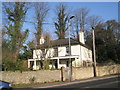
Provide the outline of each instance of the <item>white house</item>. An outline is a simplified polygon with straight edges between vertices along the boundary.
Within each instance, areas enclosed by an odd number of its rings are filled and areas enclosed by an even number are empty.
[[[33,51],[33,59],[28,59],[28,68],[30,68],[32,66],[34,70],[39,69],[39,67],[43,67],[43,62],[44,60],[48,60],[49,62],[49,67],[52,68],[50,67],[58,68],[65,67],[69,67],[70,61],[71,60],[73,68],[74,67],[79,67],[83,65],[85,61],[85,63],[93,62],[92,61],[92,53],[91,49],[88,48],[85,44],[84,38],[84,34],[82,30],[80,30],[79,35],[79,40],[76,40],[71,38],[70,40],[70,44],[71,46],[69,50],[69,40],[68,38],[64,39],[52,40],[49,42],[44,42],[44,40],[43,36],[41,37],[40,42],[40,47],[38,47],[34,50]],[[71,55],[70,53],[69,51],[71,51]]]

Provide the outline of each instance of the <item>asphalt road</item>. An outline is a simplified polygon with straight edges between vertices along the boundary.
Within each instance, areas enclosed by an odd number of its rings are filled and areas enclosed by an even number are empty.
[[[79,81],[74,83],[74,82],[67,84],[58,85],[54,86],[55,85],[48,87],[50,86],[43,88],[38,87],[40,88],[27,88],[24,90],[28,89],[26,90],[44,90],[48,89],[49,90],[49,89],[54,90],[52,89],[57,90],[61,90],[65,89],[70,90],[75,90],[90,89],[96,89],[94,90],[99,89],[106,88],[110,89],[113,88],[117,90],[120,90],[120,78],[117,74],[117,76],[108,78],[98,79],[87,81],[84,82],[83,80],[83,82]]]
[[[51,87],[54,88],[120,88],[120,76],[119,78],[117,77],[113,77],[115,78],[111,78],[100,80],[91,81],[82,83],[73,84],[67,85],[56,87]]]
[[[82,83],[73,84],[60,86],[56,87],[51,87],[54,88],[120,88],[120,76],[119,78],[117,77],[113,77],[115,78],[111,78],[100,80],[91,81]]]
[[[80,88],[118,88],[120,90],[120,77],[113,77],[111,78],[103,79],[99,80],[95,80],[86,82],[82,82],[81,84],[81,82],[73,84],[59,86],[53,87],[50,88],[62,88],[60,89],[64,88],[62,89],[66,88],[67,90],[67,88],[76,90]]]

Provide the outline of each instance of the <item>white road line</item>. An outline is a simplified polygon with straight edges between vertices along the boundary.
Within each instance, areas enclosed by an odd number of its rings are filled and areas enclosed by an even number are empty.
[[[105,83],[101,84],[92,86],[86,87],[83,88],[94,88],[107,85],[115,83],[119,83],[120,81],[117,81],[113,82]]]

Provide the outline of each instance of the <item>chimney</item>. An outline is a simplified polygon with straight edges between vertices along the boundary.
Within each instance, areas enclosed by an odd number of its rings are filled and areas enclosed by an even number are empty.
[[[40,45],[44,43],[45,39],[44,41],[44,36],[42,34],[40,37]]]
[[[83,33],[82,29],[80,29],[79,34],[79,42],[80,42],[84,44],[85,44],[84,37],[84,31]]]

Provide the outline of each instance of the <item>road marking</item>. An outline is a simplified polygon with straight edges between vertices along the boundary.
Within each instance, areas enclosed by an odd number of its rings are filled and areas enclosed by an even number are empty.
[[[106,77],[94,78],[90,80],[80,81],[72,82],[61,84],[49,86],[37,87],[33,87],[36,88],[49,88],[53,87],[62,86],[73,84],[81,83],[91,81],[99,80],[111,78],[115,77],[119,77],[117,76],[108,76],[110,77]]]
[[[83,88],[94,88],[107,85],[115,83],[119,83],[120,81],[117,81],[113,82],[105,83],[101,84],[92,86],[86,87]]]

